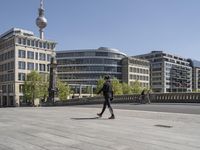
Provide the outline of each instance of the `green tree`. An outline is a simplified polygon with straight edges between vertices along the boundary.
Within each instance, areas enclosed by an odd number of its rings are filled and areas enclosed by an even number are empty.
[[[123,94],[132,94],[132,90],[131,86],[126,83],[123,82],[122,85]]]
[[[118,79],[114,78],[115,79],[111,79],[113,80],[111,81],[113,89],[114,95],[122,95],[123,94],[122,85],[119,81]],[[103,78],[101,77],[97,82],[97,87],[95,93],[97,93],[103,86],[104,82],[105,82]]]
[[[92,91],[93,93],[92,89],[93,90],[92,86],[87,86],[86,89],[86,93],[89,94],[90,94],[90,96],[93,94]]]
[[[49,82],[48,81],[45,81],[41,82],[40,94],[39,95],[40,99],[46,100],[48,96],[48,94]]]
[[[67,83],[63,82],[58,79],[57,80],[57,84],[58,92],[58,96],[60,100],[67,100],[68,96],[72,93],[71,92],[69,85]]]
[[[122,95],[123,93],[122,85],[119,81],[119,80],[115,78],[113,79],[112,80],[113,94],[116,95]]]
[[[100,78],[97,82],[97,86],[95,92],[96,93],[98,93],[103,86],[104,82],[105,82],[103,78],[101,76]]]
[[[24,92],[23,90],[24,97],[26,100],[31,101],[34,106],[34,101],[36,98],[40,98],[41,94],[42,81],[42,79],[39,73],[35,71],[30,72],[32,73],[27,74],[27,77],[24,83]]]
[[[194,90],[193,88],[192,92],[197,93],[199,93],[200,91],[199,89]]]
[[[131,84],[132,89],[132,93],[138,94],[141,93],[142,89],[142,88],[139,81],[137,80],[132,83],[134,84]]]

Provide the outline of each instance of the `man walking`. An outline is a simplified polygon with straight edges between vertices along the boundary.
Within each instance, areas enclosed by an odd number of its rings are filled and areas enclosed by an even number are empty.
[[[102,88],[97,94],[101,94],[99,93],[103,92],[104,99],[105,99],[101,113],[96,114],[100,117],[102,117],[103,114],[106,108],[107,105],[109,109],[109,110],[111,114],[111,117],[107,118],[109,119],[115,119],[115,114],[114,116],[113,110],[111,106],[111,102],[110,102],[113,97],[113,92],[111,83],[110,78],[110,76],[105,76],[104,79],[105,81]]]

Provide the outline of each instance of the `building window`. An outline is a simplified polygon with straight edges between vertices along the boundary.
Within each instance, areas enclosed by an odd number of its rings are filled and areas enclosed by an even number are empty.
[[[33,39],[31,42],[31,46],[35,46],[35,41]]]
[[[108,56],[108,52],[96,52],[96,54],[94,55],[99,56]]]
[[[36,47],[38,47],[38,41],[36,41],[35,44]]]
[[[11,74],[7,74],[7,81],[10,81],[11,79]]]
[[[50,69],[50,64],[48,64],[47,66],[47,70],[49,73]]]
[[[43,43],[43,47],[45,50],[46,47],[46,43]]]
[[[27,58],[32,59],[34,59],[34,52],[30,51],[28,51],[27,54]]]
[[[49,54],[47,54],[47,60],[49,63],[51,59],[51,55]]]
[[[30,40],[27,40],[27,45],[30,46],[30,42],[31,44]]]
[[[42,44],[43,46],[42,42],[39,42],[39,47],[42,48]]]
[[[2,85],[2,92],[5,93],[7,92],[7,85]]]
[[[18,38],[18,44],[22,44],[22,39],[20,38]]]
[[[38,52],[36,52],[35,55],[35,59],[38,60]]]
[[[34,70],[34,63],[32,63],[28,62],[27,67],[28,70]]]
[[[38,59],[45,61],[46,59],[46,55],[43,53],[39,53],[39,57],[41,57]]]
[[[10,81],[14,81],[14,77],[15,77],[13,72],[12,74],[11,72],[10,77]]]
[[[24,87],[23,83],[22,85],[21,83],[19,86],[19,92],[22,93],[23,93]]]
[[[19,50],[18,53],[18,57],[21,58],[26,58],[26,54],[25,50]]]
[[[40,71],[45,71],[46,69],[45,64],[40,64]]]
[[[3,71],[7,71],[8,67],[7,68],[8,65],[6,63],[2,65],[2,67]]]
[[[22,61],[19,61],[18,64],[18,69],[24,69],[25,71],[26,67],[26,63]]]
[[[14,54],[14,50],[12,50],[11,53],[11,58],[14,58],[15,52]]]
[[[23,39],[23,45],[26,45],[26,39]]]
[[[18,73],[18,80],[21,81],[25,81],[25,73]]]
[[[10,62],[10,70],[13,69],[14,69],[14,61]]]
[[[35,66],[35,70],[38,71],[38,63],[36,63]]]
[[[14,89],[13,84],[9,84],[8,87],[8,91],[9,93],[13,93]]]

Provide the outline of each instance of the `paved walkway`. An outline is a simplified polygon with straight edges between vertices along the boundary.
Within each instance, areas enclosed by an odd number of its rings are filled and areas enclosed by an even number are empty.
[[[150,112],[145,111],[123,110],[119,110],[115,109],[116,116],[116,120],[108,120],[109,115],[108,110],[101,119],[96,119],[96,113],[101,110],[98,108],[89,108],[67,107],[50,107],[46,108],[0,108],[0,150],[200,150],[200,115],[172,113]]]
[[[155,103],[147,104],[129,103],[115,103],[111,105],[116,109],[134,110],[150,111],[157,112],[166,112],[175,113],[192,114],[200,114],[200,103],[196,104],[197,103]],[[73,107],[79,107],[96,108],[102,108],[102,104],[97,104],[93,105],[77,105]]]

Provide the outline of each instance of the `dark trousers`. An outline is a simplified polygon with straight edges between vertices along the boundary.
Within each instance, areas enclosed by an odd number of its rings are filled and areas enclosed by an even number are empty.
[[[114,116],[113,110],[111,106],[110,98],[106,98],[105,96],[105,99],[102,110],[101,114],[103,114],[106,108],[107,105],[109,109],[109,110],[112,116],[113,114]]]

